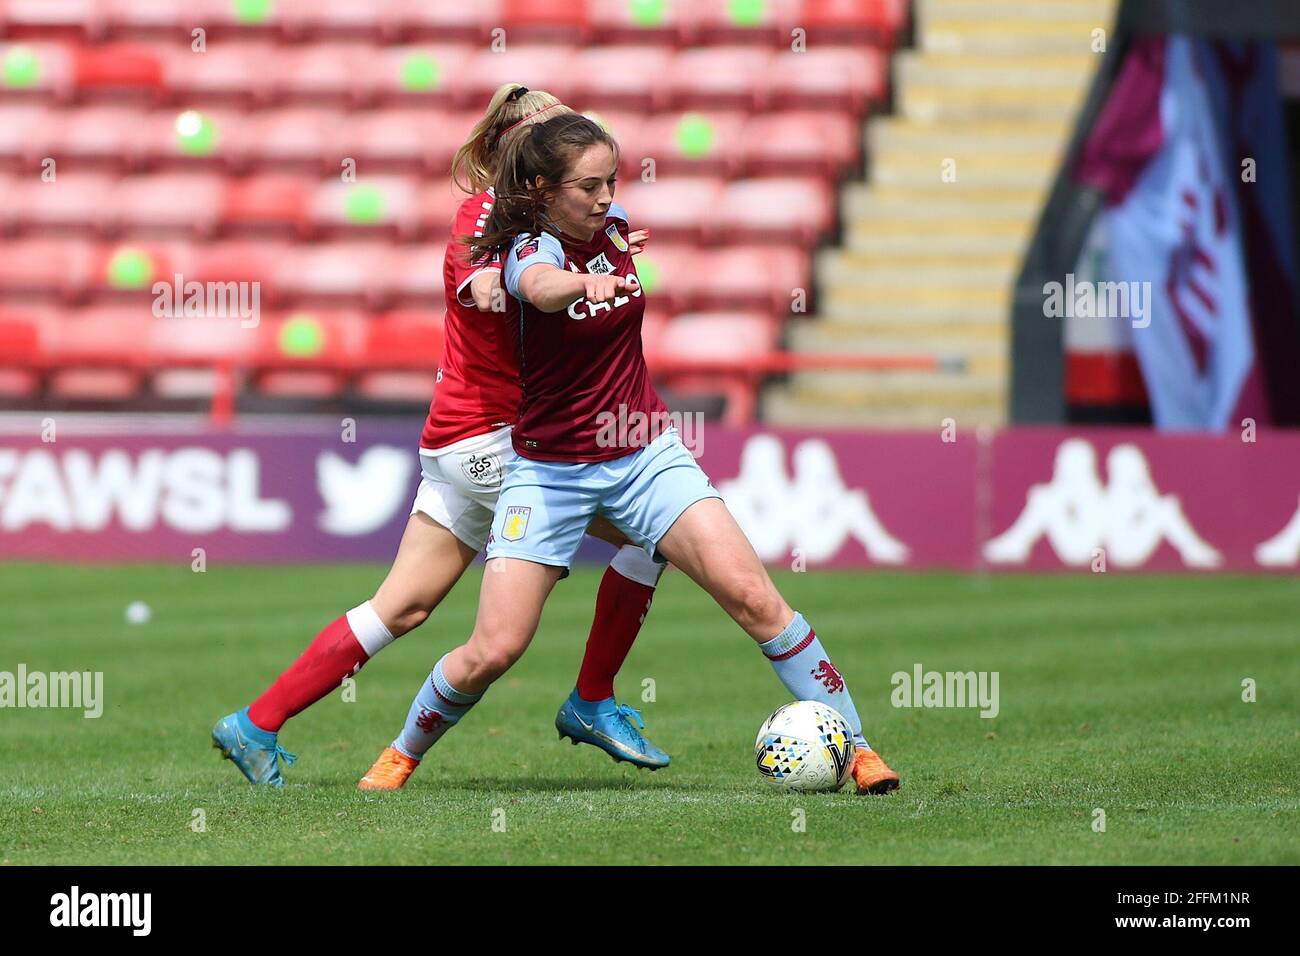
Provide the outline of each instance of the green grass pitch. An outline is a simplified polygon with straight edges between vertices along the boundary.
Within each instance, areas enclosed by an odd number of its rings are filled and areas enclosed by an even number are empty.
[[[668,575],[617,686],[621,699],[643,710],[651,737],[673,755],[672,766],[653,775],[557,739],[552,718],[576,676],[600,570],[583,568],[557,587],[531,650],[437,747],[401,793],[362,794],[355,782],[401,725],[409,701],[436,658],[468,634],[477,600],[478,571],[471,573],[427,623],[366,665],[350,703],[337,692],[285,726],[281,743],[301,756],[283,791],[252,787],[209,746],[211,724],[261,691],[327,621],[370,594],[384,571],[376,566],[280,567],[71,567],[1,563],[0,671],[104,671],[105,710],[98,720],[70,710],[0,709],[0,860],[5,864],[759,864],[1201,864],[1300,864],[1300,580],[1285,577],[780,573],[777,585],[817,628],[855,696],[870,741],[902,775],[902,791],[887,797],[776,794],[759,781],[750,748],[758,725],[787,695],[749,640],[681,573]],[[985,720],[975,710],[894,708],[890,675],[919,663],[927,670],[999,672],[1000,714]],[[152,606],[149,624],[126,624],[123,609],[135,599]],[[1242,701],[1244,679],[1255,680],[1257,701]],[[645,680],[654,680],[654,702],[641,701]]]

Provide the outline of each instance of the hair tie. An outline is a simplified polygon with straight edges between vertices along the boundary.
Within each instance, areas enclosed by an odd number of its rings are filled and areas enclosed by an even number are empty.
[[[505,102],[514,102],[521,98],[525,94],[529,92],[529,89],[525,86],[520,86],[509,93]]]

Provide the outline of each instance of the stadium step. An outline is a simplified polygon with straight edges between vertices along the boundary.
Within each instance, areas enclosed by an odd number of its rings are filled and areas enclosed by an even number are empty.
[[[903,342],[912,351],[924,343],[930,348],[949,348],[956,353],[973,345],[1006,347],[1008,328],[1000,316],[990,316],[985,310],[961,318],[945,309],[929,317],[896,312],[873,316],[860,314],[849,317],[826,315],[813,322],[798,322],[787,325],[789,346],[796,351],[855,354],[871,354],[884,343]]]

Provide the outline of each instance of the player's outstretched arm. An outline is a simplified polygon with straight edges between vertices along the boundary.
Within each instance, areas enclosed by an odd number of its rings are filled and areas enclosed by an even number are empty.
[[[519,277],[518,286],[523,298],[543,312],[560,312],[577,300],[585,298],[595,303],[606,302],[630,287],[622,277],[613,275],[592,275],[572,272],[544,263],[539,263],[525,270]]]

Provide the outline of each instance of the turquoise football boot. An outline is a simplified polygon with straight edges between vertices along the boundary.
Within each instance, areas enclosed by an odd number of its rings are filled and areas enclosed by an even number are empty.
[[[593,745],[603,750],[616,761],[626,761],[653,771],[670,763],[670,756],[643,737],[637,728],[644,729],[645,724],[639,712],[626,705],[619,705],[613,697],[597,702],[584,702],[575,690],[561,707],[556,717],[556,727],[561,739],[567,737],[576,745],[581,742]],[[639,726],[634,728],[632,720]]]
[[[213,746],[222,751],[223,757],[230,759],[240,770],[251,784],[281,787],[284,782],[277,762],[281,759],[287,768],[297,760],[296,755],[289,753],[278,745],[276,734],[261,729],[252,724],[246,708],[219,720],[212,732]]]

